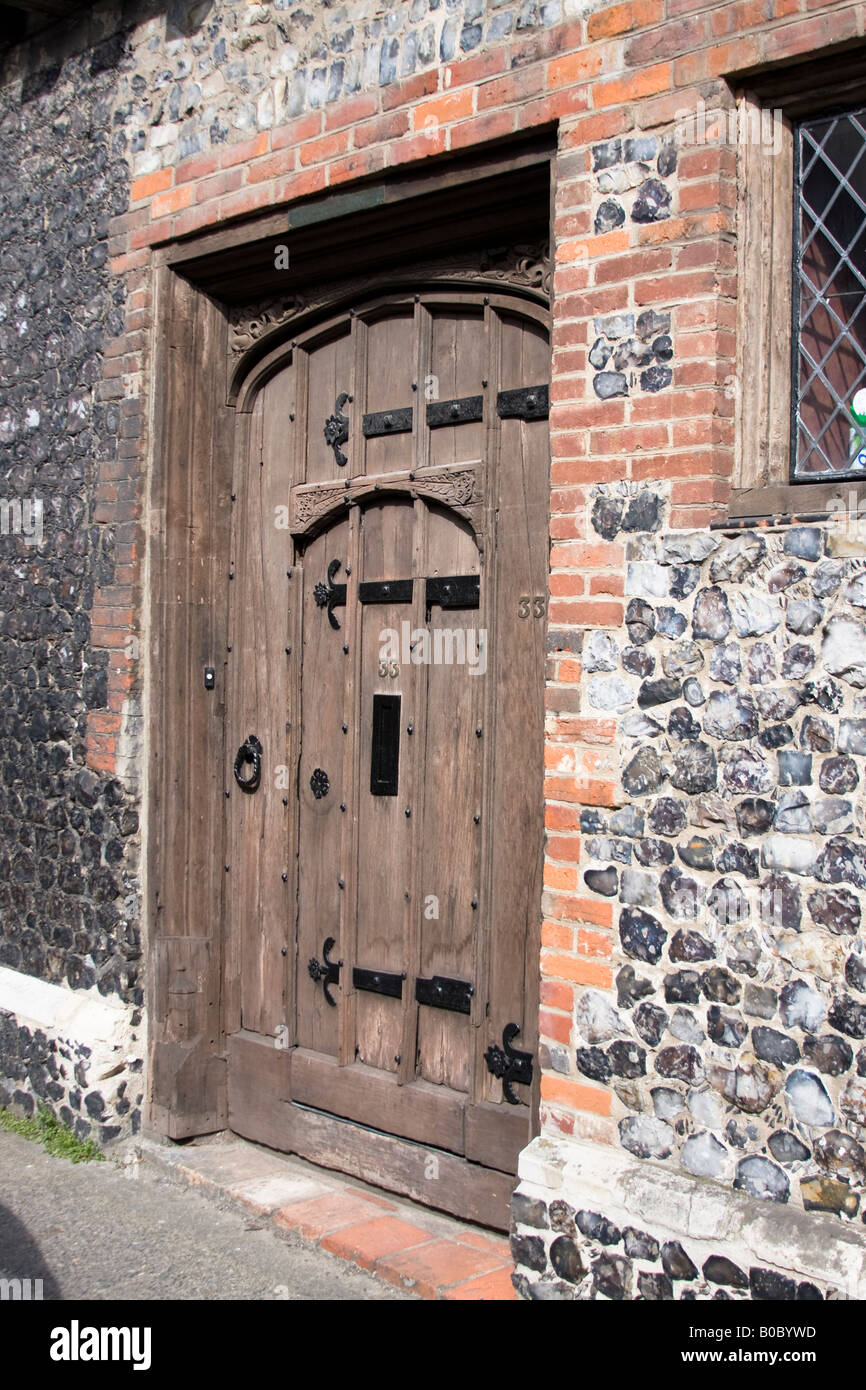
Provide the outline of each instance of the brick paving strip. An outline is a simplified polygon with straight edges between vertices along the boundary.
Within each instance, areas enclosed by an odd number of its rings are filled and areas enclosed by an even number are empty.
[[[293,1157],[280,1155],[233,1136],[220,1136],[177,1146],[143,1139],[136,1144],[135,1155],[152,1169],[157,1168],[170,1180],[193,1188],[212,1198],[241,1207],[273,1225],[276,1232],[291,1242],[320,1248],[426,1300],[469,1301],[517,1301],[511,1280],[513,1265],[507,1237],[421,1207]]]

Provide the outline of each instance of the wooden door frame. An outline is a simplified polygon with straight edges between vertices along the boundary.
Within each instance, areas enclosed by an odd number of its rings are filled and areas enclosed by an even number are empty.
[[[242,1033],[226,1038],[222,1015],[222,964],[226,850],[223,808],[225,690],[220,678],[228,632],[227,574],[237,378],[228,373],[231,304],[292,290],[294,283],[334,284],[333,259],[338,253],[347,284],[331,294],[331,312],[362,284],[397,285],[402,273],[384,229],[399,215],[404,231],[406,276],[417,261],[485,245],[512,245],[546,232],[551,247],[555,135],[547,130],[515,145],[495,145],[468,158],[433,161],[389,179],[368,181],[354,190],[292,206],[288,214],[272,214],[157,248],[153,254],[154,300],[152,422],[146,505],[145,717],[148,751],[144,798],[144,931],[147,944],[149,1060],[145,1123],[150,1132],[175,1140],[231,1129],[491,1225],[507,1224],[508,1197],[516,1179],[443,1153],[435,1155],[440,1171],[447,1170],[431,1201],[428,1147],[361,1131],[292,1103],[269,1108],[252,1087],[238,1088],[231,1105],[227,1084],[229,1046],[240,1077],[251,1066],[274,1100],[287,1099],[290,1055]],[[288,243],[293,274],[273,269],[275,243]],[[205,688],[205,667],[218,672],[214,689]],[[491,270],[490,290],[502,291],[504,282]],[[244,359],[247,370],[256,357],[256,344]]]

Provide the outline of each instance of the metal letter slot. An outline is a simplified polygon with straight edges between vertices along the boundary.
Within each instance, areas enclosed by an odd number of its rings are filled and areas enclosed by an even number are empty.
[[[401,999],[403,982],[406,977],[404,972],[399,974],[382,971],[376,971],[354,967],[353,972],[353,985],[355,989]]]
[[[429,429],[445,426],[480,421],[483,417],[483,396],[479,395],[451,400],[430,402],[427,406],[427,422]]]
[[[434,1007],[467,1014],[471,1012],[471,999],[474,994],[474,987],[468,982],[433,975],[431,979],[417,978],[415,995],[417,1002]]]
[[[547,418],[549,414],[549,388],[546,384],[537,386],[501,391],[497,397],[497,413],[500,419],[513,418],[527,420]]]
[[[396,796],[398,792],[401,696],[376,694],[373,698],[373,712],[370,793],[379,796]]]

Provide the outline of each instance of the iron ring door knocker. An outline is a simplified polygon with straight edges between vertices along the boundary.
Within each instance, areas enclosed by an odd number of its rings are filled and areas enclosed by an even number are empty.
[[[234,765],[234,777],[240,789],[246,793],[254,793],[260,786],[262,758],[262,746],[256,735],[250,735],[238,750]],[[242,777],[241,770],[245,764],[252,764],[252,771],[249,777]]]

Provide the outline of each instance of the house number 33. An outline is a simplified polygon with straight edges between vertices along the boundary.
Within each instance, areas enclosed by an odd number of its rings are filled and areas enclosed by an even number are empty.
[[[544,617],[546,609],[546,596],[542,595],[520,597],[518,608],[518,614],[521,619],[525,619],[529,617],[540,618]]]

